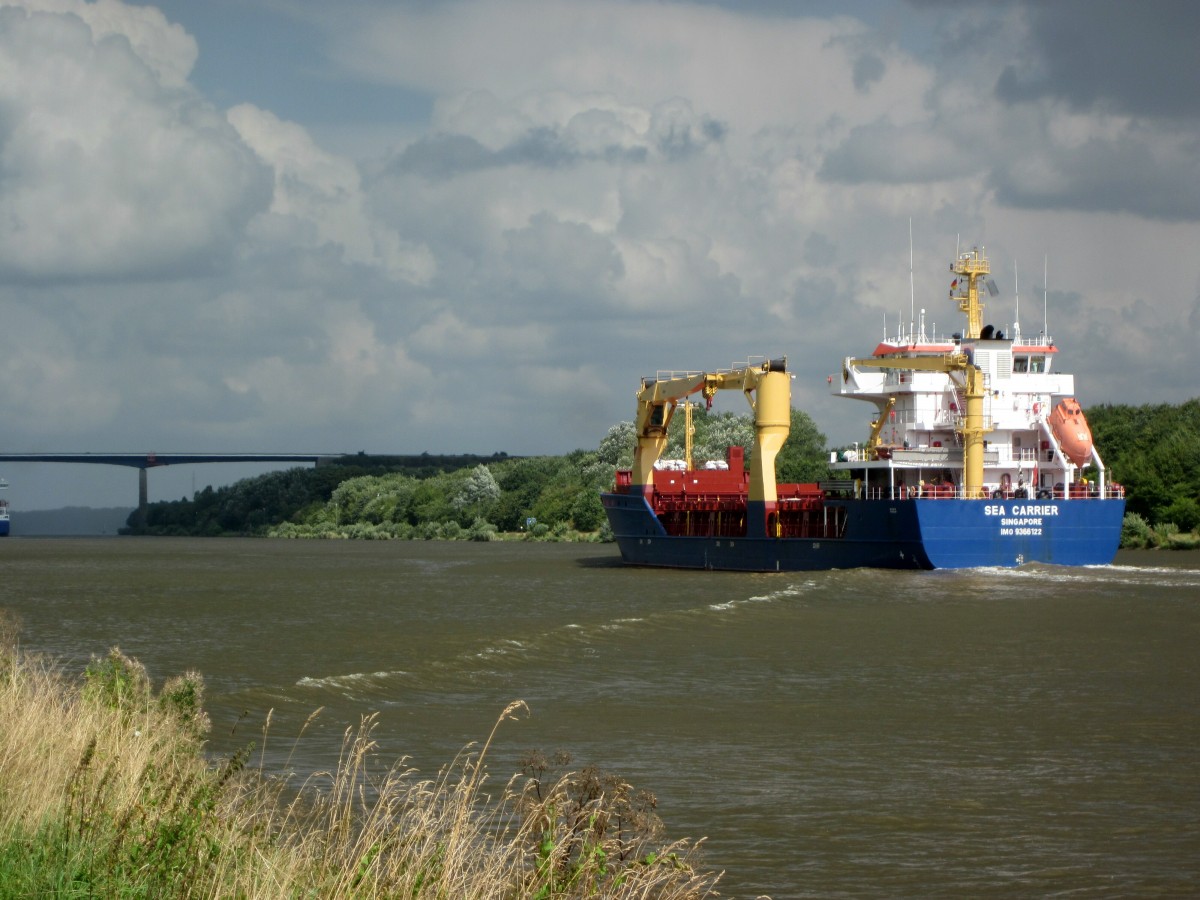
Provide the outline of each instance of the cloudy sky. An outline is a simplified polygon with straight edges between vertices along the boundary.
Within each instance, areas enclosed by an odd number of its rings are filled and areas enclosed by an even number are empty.
[[[826,380],[846,354],[867,352],[909,312],[909,221],[917,302],[940,333],[962,327],[948,296],[948,267],[957,246],[985,245],[1001,290],[985,319],[1009,325],[1017,315],[1013,271],[1018,267],[1022,331],[1041,332],[1047,260],[1049,327],[1084,404],[1179,401],[1199,395],[1195,346],[1200,334],[1200,4],[1189,0],[1060,0],[1056,2],[512,0],[168,0],[154,4],[100,0],[0,0],[0,444],[6,451],[307,451],[557,453],[596,445],[611,424],[631,417],[638,378],[660,369],[721,367],[754,356],[789,356],[795,405],[811,414],[834,444],[863,438],[870,409],[829,396]],[[134,471],[21,464],[6,470],[15,506],[133,503]],[[150,474],[151,499],[173,498],[240,473],[212,467]]]

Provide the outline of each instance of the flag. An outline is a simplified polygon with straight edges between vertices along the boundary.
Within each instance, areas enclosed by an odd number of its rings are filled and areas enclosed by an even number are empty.
[[[958,283],[958,279],[957,278],[950,284],[950,289],[953,290],[957,287]]]

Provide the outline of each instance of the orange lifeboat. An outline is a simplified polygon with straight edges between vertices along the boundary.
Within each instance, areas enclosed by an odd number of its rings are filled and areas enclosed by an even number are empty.
[[[1047,420],[1053,434],[1064,454],[1077,466],[1083,467],[1090,459],[1093,444],[1092,435],[1082,410],[1075,398],[1066,398],[1058,403],[1051,413]]]

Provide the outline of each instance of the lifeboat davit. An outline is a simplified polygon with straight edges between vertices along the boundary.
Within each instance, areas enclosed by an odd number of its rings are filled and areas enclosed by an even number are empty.
[[[1057,404],[1048,418],[1048,423],[1055,438],[1063,452],[1074,465],[1082,467],[1090,460],[1093,444],[1092,435],[1080,405],[1075,398],[1065,398]]]

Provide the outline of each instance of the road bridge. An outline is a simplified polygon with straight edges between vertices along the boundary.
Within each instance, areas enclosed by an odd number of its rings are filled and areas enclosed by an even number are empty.
[[[95,453],[0,453],[0,464],[8,462],[44,462],[97,464],[123,466],[139,469],[139,490],[138,515],[140,520],[144,521],[148,505],[147,470],[158,467],[183,464],[287,462],[299,464],[309,463],[319,465],[341,458],[347,454],[332,453],[108,453],[99,452]]]

